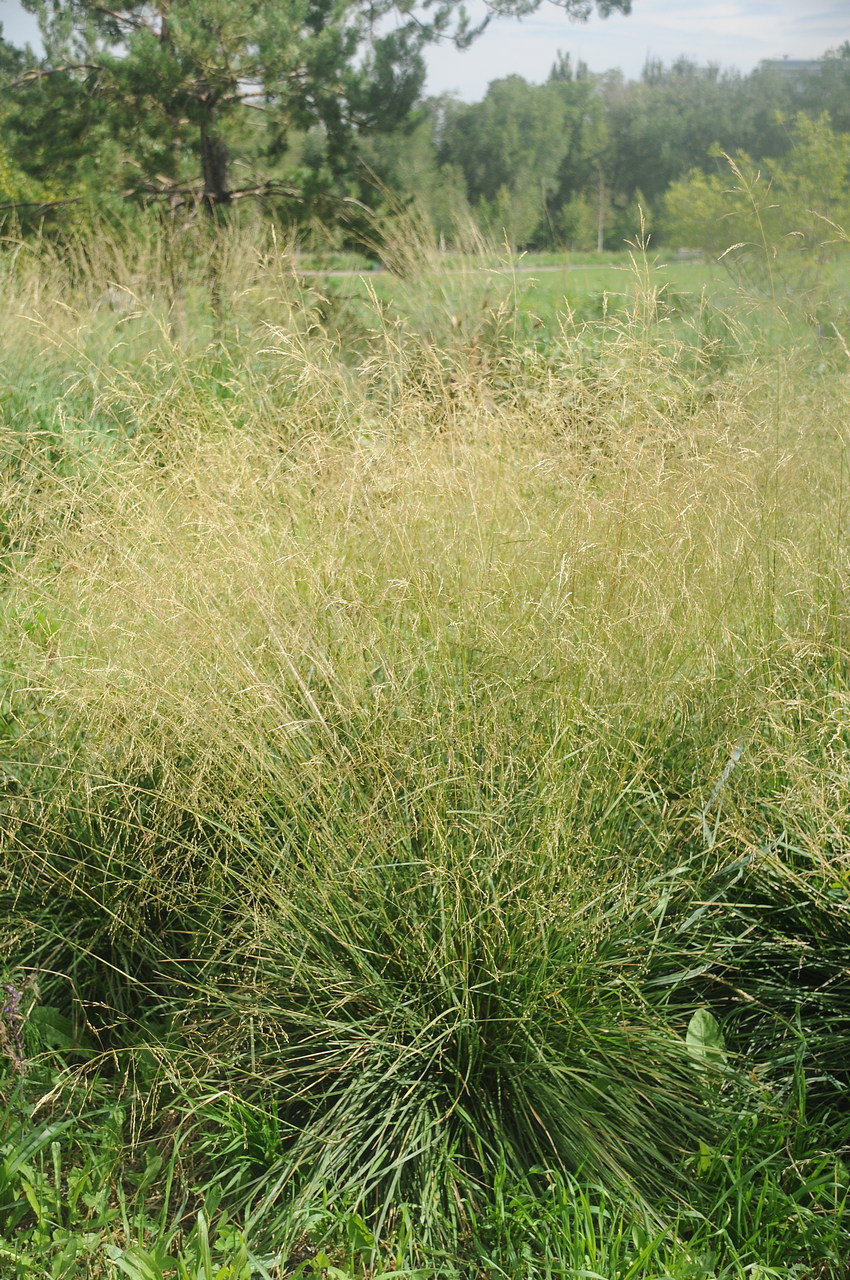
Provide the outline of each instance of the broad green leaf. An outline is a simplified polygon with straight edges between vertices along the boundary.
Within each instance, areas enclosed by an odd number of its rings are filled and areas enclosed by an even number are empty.
[[[40,1044],[45,1048],[63,1051],[75,1048],[76,1042],[73,1023],[53,1006],[41,1005],[34,1008],[29,1017],[29,1022],[37,1031]]]
[[[719,1023],[707,1008],[701,1007],[695,1011],[689,1022],[686,1035],[686,1043],[688,1051],[692,1058],[703,1065],[716,1067],[724,1065],[726,1061],[725,1043]]]

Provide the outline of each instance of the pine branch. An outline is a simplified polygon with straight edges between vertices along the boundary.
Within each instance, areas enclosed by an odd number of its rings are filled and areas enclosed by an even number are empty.
[[[31,201],[18,200],[0,204],[0,211],[23,209],[24,208],[48,209],[80,203],[83,197],[78,196],[53,200]]]
[[[56,66],[33,68],[0,86],[0,90],[12,90],[23,87],[50,77],[54,75],[76,71],[84,71],[101,73],[105,70],[101,64],[81,62],[82,63],[63,63]]]

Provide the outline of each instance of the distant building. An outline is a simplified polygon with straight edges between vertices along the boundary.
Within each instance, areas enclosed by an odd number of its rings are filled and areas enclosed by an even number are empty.
[[[778,72],[791,81],[800,81],[802,77],[812,74],[820,74],[823,68],[823,60],[811,60],[785,58],[764,60],[759,64],[762,69]]]

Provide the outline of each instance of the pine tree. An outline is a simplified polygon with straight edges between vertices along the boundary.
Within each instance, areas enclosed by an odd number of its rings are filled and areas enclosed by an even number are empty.
[[[263,187],[262,180],[234,188],[231,163],[232,143],[239,118],[253,112],[263,118],[264,147],[281,151],[290,130],[320,127],[330,156],[343,154],[355,131],[393,127],[405,116],[421,91],[424,80],[423,48],[431,41],[445,38],[465,47],[487,23],[472,27],[459,0],[328,0],[156,0],[104,3],[93,0],[23,0],[26,8],[39,16],[47,56],[45,64],[19,77],[18,88],[38,89],[48,79],[66,77],[80,90],[91,119],[101,119],[92,102],[108,110],[111,133],[122,143],[137,189],[183,197],[196,192],[208,212],[218,214],[240,196]],[[534,10],[541,0],[499,0],[492,13],[520,15]],[[575,17],[586,18],[593,8],[593,0],[563,0],[562,7]],[[594,0],[599,12],[629,11],[631,0]],[[56,119],[59,130],[73,127],[72,112]]]

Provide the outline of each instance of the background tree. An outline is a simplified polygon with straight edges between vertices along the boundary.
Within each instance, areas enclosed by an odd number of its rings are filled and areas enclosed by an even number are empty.
[[[468,201],[475,208],[485,229],[497,237],[505,233],[514,245],[550,240],[546,225],[550,201],[557,191],[559,170],[570,142],[565,101],[552,84],[531,85],[518,75],[491,82],[484,100],[476,104],[456,104],[447,111],[439,149],[440,163],[458,166],[464,174]]]
[[[292,130],[322,129],[329,161],[342,160],[356,132],[396,126],[414,104],[424,82],[423,48],[430,41],[446,38],[463,47],[477,35],[458,0],[424,0],[399,6],[392,0],[146,0],[108,5],[92,0],[24,0],[25,7],[39,17],[46,53],[45,61],[17,78],[16,91],[25,115],[40,95],[65,90],[80,100],[64,102],[54,121],[67,146],[86,147],[105,110],[112,133],[122,143],[126,185],[139,191],[181,193],[197,190],[210,213],[226,208],[237,196],[263,186],[262,147],[238,188],[233,187],[231,168],[240,123],[249,109],[264,116],[266,159],[283,153]],[[522,15],[534,10],[541,0],[496,0],[489,13]],[[561,7],[575,17],[586,18],[594,7],[590,0],[562,0]],[[600,13],[629,10],[631,0],[595,0]]]
[[[791,144],[786,156],[757,164],[745,152],[736,153],[732,166],[720,155],[724,171],[710,175],[696,169],[686,178],[671,185],[665,197],[665,225],[669,241],[699,246],[720,254],[735,244],[775,259],[804,247],[827,255],[835,239],[826,219],[845,227],[850,225],[850,134],[838,134],[831,128],[827,112],[815,119],[799,112],[793,121],[784,124]]]
[[[48,53],[43,62],[8,46],[0,67],[0,141],[5,157],[9,202],[23,201],[24,193],[52,193],[58,198],[133,194],[203,207],[216,216],[242,198],[260,194],[285,221],[333,228],[338,239],[359,243],[363,203],[381,209],[415,201],[445,239],[471,213],[481,230],[518,248],[618,249],[637,232],[641,215],[674,243],[709,246],[716,228],[700,236],[680,200],[683,181],[706,209],[715,175],[723,187],[730,181],[722,154],[747,156],[767,173],[799,150],[797,115],[815,121],[825,113],[827,131],[850,132],[850,44],[824,56],[817,70],[792,76],[766,64],[745,76],[681,58],[668,67],[650,60],[636,83],[613,71],[598,75],[560,55],[544,85],[513,76],[492,82],[480,103],[464,103],[449,95],[422,100],[423,50],[429,39],[467,43],[476,36],[454,0],[409,0],[394,17],[389,0],[370,7],[365,0],[154,0],[110,6],[91,0],[24,0],[40,14]],[[503,0],[491,12],[528,13],[541,0]],[[591,0],[566,0],[567,12],[587,17]],[[598,12],[629,6],[599,0]]]
[[[607,148],[610,138],[605,118],[605,100],[600,88],[604,78],[591,74],[581,61],[573,69],[569,57],[558,54],[548,81],[563,103],[567,137],[559,168],[557,190],[551,200],[552,221],[560,234],[568,242],[588,246],[597,241],[600,222],[604,225],[607,208],[607,188],[605,174],[608,159]]]
[[[444,242],[452,238],[459,224],[466,224],[474,217],[469,202],[465,175],[458,162],[446,158],[442,145],[447,122],[460,105],[451,95],[445,94],[422,101],[395,130],[361,134],[358,138],[357,156],[353,174],[356,193],[361,200],[371,205],[383,199],[389,209],[413,203],[429,221],[437,238]]]

